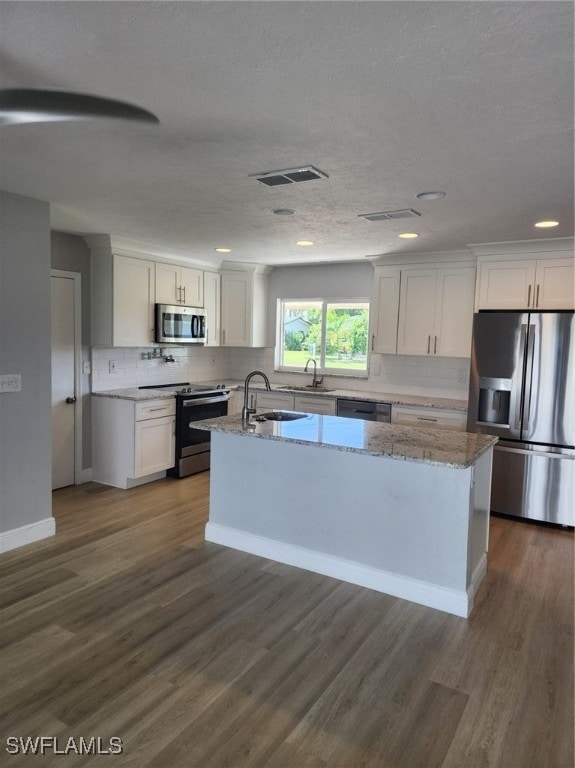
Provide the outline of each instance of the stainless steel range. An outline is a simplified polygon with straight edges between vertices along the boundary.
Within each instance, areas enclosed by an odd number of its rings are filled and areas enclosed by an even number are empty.
[[[195,421],[214,418],[227,415],[230,388],[223,384],[212,386],[201,386],[184,382],[170,385],[155,385],[140,387],[140,389],[154,389],[173,390],[176,398],[176,435],[175,466],[167,471],[168,475],[179,478],[210,469],[210,433],[193,427]]]

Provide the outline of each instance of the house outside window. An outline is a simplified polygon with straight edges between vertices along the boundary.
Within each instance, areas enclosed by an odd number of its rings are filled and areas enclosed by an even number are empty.
[[[276,370],[303,372],[307,359],[312,358],[316,360],[318,371],[325,374],[347,375],[357,377],[368,377],[369,303],[368,299],[315,299],[311,300],[279,299],[278,304],[277,321]]]

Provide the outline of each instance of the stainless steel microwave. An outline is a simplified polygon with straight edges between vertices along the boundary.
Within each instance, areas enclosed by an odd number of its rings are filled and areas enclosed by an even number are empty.
[[[155,304],[155,341],[159,343],[192,344],[204,344],[206,340],[206,325],[205,310],[200,308],[178,305]]]

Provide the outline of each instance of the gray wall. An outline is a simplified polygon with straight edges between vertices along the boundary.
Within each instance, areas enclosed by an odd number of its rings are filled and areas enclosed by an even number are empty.
[[[51,265],[53,269],[81,273],[81,311],[82,333],[82,361],[90,361],[90,342],[91,332],[90,255],[89,249],[83,238],[59,232],[51,232]],[[92,416],[91,412],[90,375],[81,375],[80,390],[76,395],[82,398],[82,468],[86,469],[91,467]]]
[[[50,298],[50,235],[49,204],[0,191],[0,372],[22,375],[22,392],[0,394],[0,531],[7,531],[51,517],[51,355]]]
[[[352,263],[332,265],[306,265],[274,268],[269,277],[268,302],[268,346],[275,346],[276,312],[278,299],[333,298],[371,298],[373,290],[374,267],[369,263]]]

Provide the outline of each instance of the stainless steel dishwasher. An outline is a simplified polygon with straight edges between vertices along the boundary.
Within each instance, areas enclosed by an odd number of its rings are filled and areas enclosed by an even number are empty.
[[[337,398],[337,415],[343,417],[391,423],[391,404],[379,402],[371,401]]]

